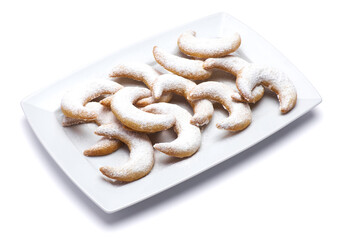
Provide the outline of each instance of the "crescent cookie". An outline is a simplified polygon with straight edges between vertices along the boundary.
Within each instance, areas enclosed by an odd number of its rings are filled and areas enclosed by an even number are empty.
[[[150,140],[147,134],[126,130],[118,120],[114,123],[100,126],[95,132],[97,135],[104,136],[110,138],[115,138],[126,144],[128,146],[130,153],[129,160],[123,165],[119,167],[114,167],[106,166],[99,168],[102,174],[109,178],[128,182],[136,180],[141,178],[145,176],[150,172],[153,167],[154,163],[154,151]]]
[[[173,55],[155,46],[153,49],[153,53],[154,57],[158,64],[159,64],[167,70],[177,75],[187,78],[191,80],[205,80],[211,76],[211,71],[203,69],[203,61],[197,60],[188,59]]]
[[[201,133],[199,128],[191,124],[190,123],[191,115],[188,111],[177,105],[168,103],[157,103],[146,106],[142,110],[149,112],[159,114],[167,114],[171,113],[175,115],[176,119],[176,122],[174,126],[174,130],[177,134],[177,137],[174,141],[165,143],[158,143],[153,146],[156,150],[160,151],[168,155],[181,158],[190,156],[194,154],[199,148],[201,144]]]
[[[99,103],[106,107],[110,107],[113,96],[114,95],[109,95],[111,96],[108,96],[99,101]]]
[[[69,91],[63,96],[61,103],[61,109],[65,116],[76,119],[92,120],[97,118],[97,114],[92,110],[85,107],[88,102],[104,94],[112,94],[124,87],[117,83],[111,81],[101,80],[103,81],[93,82],[89,84],[83,85]]]
[[[84,151],[83,154],[86,156],[102,156],[110,154],[114,152],[119,149],[122,145],[122,144],[119,140],[115,139],[110,139],[106,137],[103,137],[96,143]]]
[[[171,114],[154,114],[143,111],[137,108],[133,105],[136,101],[145,97],[151,96],[151,92],[149,89],[137,87],[126,87],[117,92],[113,97],[111,103],[111,108],[117,119],[128,128],[141,132],[156,132],[160,131],[165,130],[173,126],[175,122],[175,117]]]
[[[62,126],[67,127],[79,124],[86,123],[96,123],[97,125],[108,124],[114,122],[116,118],[115,117],[113,113],[109,109],[98,102],[88,102],[85,106],[85,108],[89,110],[94,112],[96,114],[96,118],[91,120],[92,119],[76,119],[64,116],[63,120],[62,121]]]
[[[164,74],[159,76],[153,85],[152,91],[155,99],[159,98],[166,92],[173,92],[177,94],[185,97],[193,108],[194,114],[190,121],[192,125],[193,124],[197,126],[202,126],[208,124],[213,114],[214,109],[212,103],[208,100],[204,99],[200,100],[192,101],[188,99],[189,92],[196,86],[196,83],[182,77],[171,74]]]
[[[269,67],[265,67],[259,66],[255,64],[251,64],[242,69],[238,76],[236,81],[236,85],[239,91],[244,98],[249,102],[255,102],[257,99],[257,97],[252,90],[258,85],[262,85],[268,88],[272,91],[276,93],[279,100],[280,106],[280,111],[283,113],[287,113],[296,105],[297,95],[295,87],[286,74],[282,72],[277,69]]]
[[[189,98],[193,100],[203,99],[207,99],[215,101],[220,103],[229,113],[229,117],[221,121],[216,124],[217,128],[232,131],[239,131],[244,129],[251,123],[252,119],[252,115],[251,110],[248,104],[240,102],[235,102],[231,96],[235,94],[234,90],[227,85],[219,82],[213,82],[209,81],[200,84],[195,87],[189,94]]]
[[[218,58],[212,58],[206,59],[203,65],[204,68],[210,70],[214,68],[216,68],[227,72],[232,74],[233,75],[237,78],[241,72],[245,67],[250,65],[250,63],[239,57],[235,56],[226,56],[228,57]],[[264,87],[260,85],[255,87],[252,91],[252,95],[254,96],[253,100],[253,104],[259,100],[263,97],[264,93]],[[249,101],[244,99],[236,99],[234,100],[245,101]]]
[[[187,55],[194,57],[201,58],[209,58],[222,57],[227,55],[230,53],[234,52],[238,49],[241,44],[241,38],[239,34],[235,33],[229,36],[225,37],[212,39],[200,38],[196,38],[196,31],[187,31],[179,36],[177,43],[180,51]]]
[[[152,67],[146,64],[142,63],[122,63],[124,64],[119,64],[113,68],[110,77],[122,77],[129,78],[134,80],[143,82],[151,91],[154,82],[159,75]],[[147,98],[145,98],[138,101],[137,106],[145,106],[152,103],[157,102],[151,97]],[[163,102],[168,102],[172,99],[172,94],[166,94],[161,97],[158,101]]]

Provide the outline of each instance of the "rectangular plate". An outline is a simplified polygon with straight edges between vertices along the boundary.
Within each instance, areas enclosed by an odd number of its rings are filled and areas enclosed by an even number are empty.
[[[257,143],[284,127],[309,111],[322,101],[320,96],[300,71],[269,43],[252,30],[229,15],[224,13],[218,13],[176,28],[142,42],[121,50],[90,66],[73,74],[38,92],[24,99],[21,104],[28,121],[40,141],[52,157],[66,174],[86,195],[106,212],[111,213],[143,200],[190,178],[226,160]],[[88,124],[67,128],[61,126],[62,114],[60,110],[60,101],[65,91],[70,88],[98,78],[106,78],[111,69],[115,64],[128,61],[134,61],[148,63],[164,73],[164,70],[155,63],[152,54],[152,47],[157,45],[175,54],[179,52],[176,43],[178,36],[186,30],[195,30],[200,37],[218,37],[234,32],[239,32],[242,38],[242,44],[238,52],[242,57],[250,61],[265,64],[279,68],[287,74],[296,86],[298,94],[297,106],[286,115],[281,115],[278,106],[278,101],[274,95],[268,94],[256,105],[252,107],[253,121],[249,127],[240,133],[234,134],[216,128],[215,123],[226,115],[224,110],[217,108],[211,123],[203,131],[202,146],[196,154],[189,158],[180,161],[169,157],[157,151],[155,155],[156,163],[151,173],[147,176],[135,182],[124,184],[106,181],[98,170],[99,166],[120,164],[128,159],[128,150],[123,148],[110,155],[103,157],[88,158],[83,155],[83,150],[94,143],[99,137],[93,135],[94,124]],[[154,141],[169,141],[174,138],[171,132],[166,131],[153,135]],[[231,75],[216,71],[212,80],[217,80],[233,84]]]

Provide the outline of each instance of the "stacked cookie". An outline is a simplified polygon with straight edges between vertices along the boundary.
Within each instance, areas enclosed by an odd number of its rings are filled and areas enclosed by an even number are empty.
[[[228,111],[229,116],[217,123],[217,128],[232,131],[240,131],[248,127],[252,120],[252,114],[249,104],[257,102],[263,97],[265,87],[276,93],[280,103],[280,111],[285,114],[295,106],[297,97],[295,87],[289,79],[283,72],[271,67],[248,62],[236,55],[230,55],[237,50],[241,43],[240,35],[236,33],[222,38],[209,39],[197,38],[195,32],[190,31],[180,35],[177,42],[180,50],[191,58],[185,58],[173,55],[155,46],[153,52],[154,58],[160,65],[171,73],[160,74],[147,64],[141,63],[125,63],[115,66],[110,73],[111,80],[100,80],[71,90],[64,95],[61,104],[61,109],[65,116],[61,125],[66,127],[78,124],[92,122],[100,126],[94,133],[103,137],[97,143],[84,151],[85,156],[100,156],[112,153],[120,147],[122,142],[129,146],[130,156],[126,164],[120,167],[101,166],[100,170],[106,177],[121,181],[133,181],[143,177],[150,172],[154,164],[154,149],[178,158],[189,157],[198,151],[201,143],[201,134],[200,127],[208,124],[213,116],[214,109],[211,101],[220,103]],[[172,127],[177,134],[177,138],[171,142],[152,144],[147,134],[162,131]],[[207,81],[212,74],[213,69],[219,69],[227,72],[236,77],[236,88],[219,82]],[[124,87],[115,81],[119,76],[143,82],[149,88],[133,87]],[[170,102],[174,93],[180,95],[186,99],[193,109],[193,117],[188,111],[177,105]],[[197,84],[193,81],[205,81]]]

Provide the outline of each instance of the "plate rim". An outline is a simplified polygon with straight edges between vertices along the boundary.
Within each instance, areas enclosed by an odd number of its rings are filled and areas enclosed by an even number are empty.
[[[103,205],[81,184],[68,171],[55,156],[51,149],[43,139],[43,137],[38,128],[36,123],[32,118],[30,111],[30,106],[38,108],[44,111],[46,110],[32,103],[31,100],[43,93],[48,89],[59,83],[63,80],[86,69],[115,55],[119,54],[123,50],[132,48],[140,44],[145,41],[148,41],[158,36],[161,36],[176,29],[181,28],[192,23],[201,21],[205,19],[217,17],[230,18],[238,22],[243,25],[263,39],[286,59],[296,70],[302,74],[296,66],[292,63],[275,47],[255,31],[226,12],[219,12],[175,27],[154,35],[148,38],[139,41],[116,51],[115,51],[108,55],[84,66],[73,72],[67,76],[57,80],[30,94],[21,100],[20,105],[29,124],[40,143],[66,176],[91,200],[106,213],[113,213],[149,198],[183,182],[200,174],[213,167],[214,167],[223,162],[231,159],[235,156],[253,146],[254,146],[295,121],[312,110],[314,108],[321,103],[322,99],[318,92],[307,78],[303,76],[310,85],[310,90],[314,91],[315,97],[306,99],[312,101],[312,104],[300,114],[292,120],[275,130],[269,133],[265,136],[254,143],[238,151],[230,156],[222,159],[188,176],[173,183],[158,191],[154,191],[149,195],[131,202],[129,204],[114,208]],[[55,109],[50,113],[54,113]]]

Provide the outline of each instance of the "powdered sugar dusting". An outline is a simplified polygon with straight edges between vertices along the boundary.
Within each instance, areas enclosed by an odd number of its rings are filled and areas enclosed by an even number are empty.
[[[113,68],[111,73],[110,76],[113,77],[124,77],[131,78],[138,81],[141,81],[150,89],[155,80],[159,75],[152,67],[144,63],[130,62],[132,63],[125,63],[119,64]]]
[[[238,72],[242,70],[245,66],[249,65],[249,63],[240,57],[231,55],[226,57],[220,58],[212,58],[206,59],[203,65],[204,69],[210,69],[217,68],[228,72],[236,76]]]
[[[102,80],[100,81],[94,82],[84,85],[78,87],[67,92],[63,97],[61,103],[61,109],[65,116],[72,118],[79,119],[95,119],[97,116],[93,110],[87,109],[84,105],[88,102],[104,94],[111,94],[116,92],[123,87],[119,84],[111,81]]]
[[[152,90],[152,87],[156,79],[159,75],[160,74],[149,65],[142,63],[132,62],[130,63],[125,63],[119,64],[113,68],[112,73],[109,75],[112,77],[123,77],[130,78],[134,80],[143,82],[148,88]],[[145,99],[141,99],[139,103],[140,106],[145,106],[154,102],[152,98],[147,98]],[[166,102],[168,102],[171,100],[172,96],[171,94],[167,94],[156,100]]]
[[[193,100],[188,100],[191,105],[193,108],[194,114],[190,122],[192,124],[196,126],[203,126],[209,123],[213,115],[214,110],[213,105],[210,100],[204,99],[200,99],[202,100],[198,100],[192,101]]]
[[[132,129],[143,132],[155,132],[167,129],[173,126],[175,122],[175,117],[170,114],[154,114],[143,111],[137,108],[133,105],[137,100],[142,98],[151,96],[151,91],[147,89],[138,87],[126,87],[117,92],[114,96],[111,102],[111,108],[113,112],[116,116],[123,124]]]
[[[217,127],[231,131],[238,131],[243,129],[247,127],[251,122],[252,116],[250,106],[246,103],[236,102],[232,99],[232,95],[235,94],[234,90],[227,85],[217,82],[205,82],[196,86],[190,93],[189,97],[194,100],[203,99],[207,99],[211,100],[216,101],[222,104],[225,109],[229,112],[229,117],[217,123]]]
[[[239,75],[244,68],[249,66],[252,65],[252,64],[237,56],[235,56],[231,55],[223,58],[210,58],[206,60],[205,61],[203,65],[205,69],[210,69],[217,68],[232,74],[238,78]],[[254,87],[254,89],[252,88],[253,101],[251,102],[256,102],[260,99],[261,99],[264,94],[264,88],[260,85]],[[240,98],[233,98],[236,100],[240,101],[244,101],[244,99]],[[248,102],[250,100],[246,98]]]
[[[220,96],[224,96],[241,101],[242,101],[242,97],[238,92],[236,88],[237,87],[230,86],[220,82],[208,81],[200,84],[193,88],[189,93],[189,94],[188,98],[194,100],[199,99],[204,97],[201,96],[205,96],[210,95],[209,99],[216,101],[220,101],[219,98]],[[212,98],[217,98],[215,99],[210,99]]]
[[[195,38],[196,33],[193,31],[188,31],[180,35],[177,42],[178,46],[183,53],[190,56],[201,58],[205,58],[220,57],[225,56],[232,52],[236,51],[239,47],[241,43],[241,39],[240,34],[236,33],[220,38],[208,39],[210,38]]]
[[[287,76],[282,72],[277,69],[265,66],[262,66],[254,64],[250,64],[243,69],[239,75],[236,82],[238,88],[240,92],[248,101],[253,102],[256,97],[253,89],[257,86],[261,84],[267,87],[271,90],[275,92],[278,96],[280,103],[280,110],[285,113],[292,109],[295,105],[297,96],[296,90],[293,84]]]
[[[211,76],[211,72],[203,68],[203,61],[199,60],[193,60],[180,57],[171,54],[155,46],[153,49],[153,54],[156,61],[167,70],[176,74],[183,77],[193,80],[205,80]]]
[[[161,97],[163,93],[168,92],[173,92],[180,95],[184,96],[188,101],[193,108],[194,114],[191,120],[191,123],[197,126],[202,126],[208,123],[212,117],[213,113],[213,106],[211,102],[207,100],[203,100],[191,101],[188,98],[189,93],[196,85],[196,83],[182,77],[171,74],[164,74],[159,76],[155,82],[153,86],[153,94],[155,98]]]
[[[116,121],[115,123],[100,126],[95,132],[98,135],[114,138],[118,139],[127,145],[130,151],[129,161],[122,166],[118,167],[108,167],[110,166],[101,167],[100,170],[104,175],[110,178],[119,180],[124,181],[133,181],[138,179],[148,174],[152,168],[154,164],[154,153],[151,141],[146,134],[142,133],[126,130],[120,122]]]
[[[171,113],[175,115],[176,119],[176,122],[174,126],[174,129],[178,136],[174,141],[167,143],[158,143],[154,145],[154,148],[162,152],[172,156],[179,157],[187,157],[193,155],[199,148],[201,144],[201,133],[199,128],[195,126],[190,124],[191,114],[187,111],[177,105],[168,103],[155,103],[143,108],[144,111],[160,114],[167,114]]]
[[[85,108],[95,113],[97,117],[96,118],[92,120],[84,119],[77,119],[66,117],[64,116],[62,123],[63,126],[66,127],[84,123],[89,123],[93,122],[100,126],[100,125],[105,124],[113,123],[116,119],[116,118],[112,112],[109,108],[102,105],[98,102],[88,102],[85,106]]]
[[[171,74],[164,74],[160,76],[159,76],[153,86],[153,96],[156,98],[160,98],[164,92],[173,92],[182,96],[187,97],[189,93],[189,91],[195,87],[196,85],[197,84],[189,80],[179,76]]]

